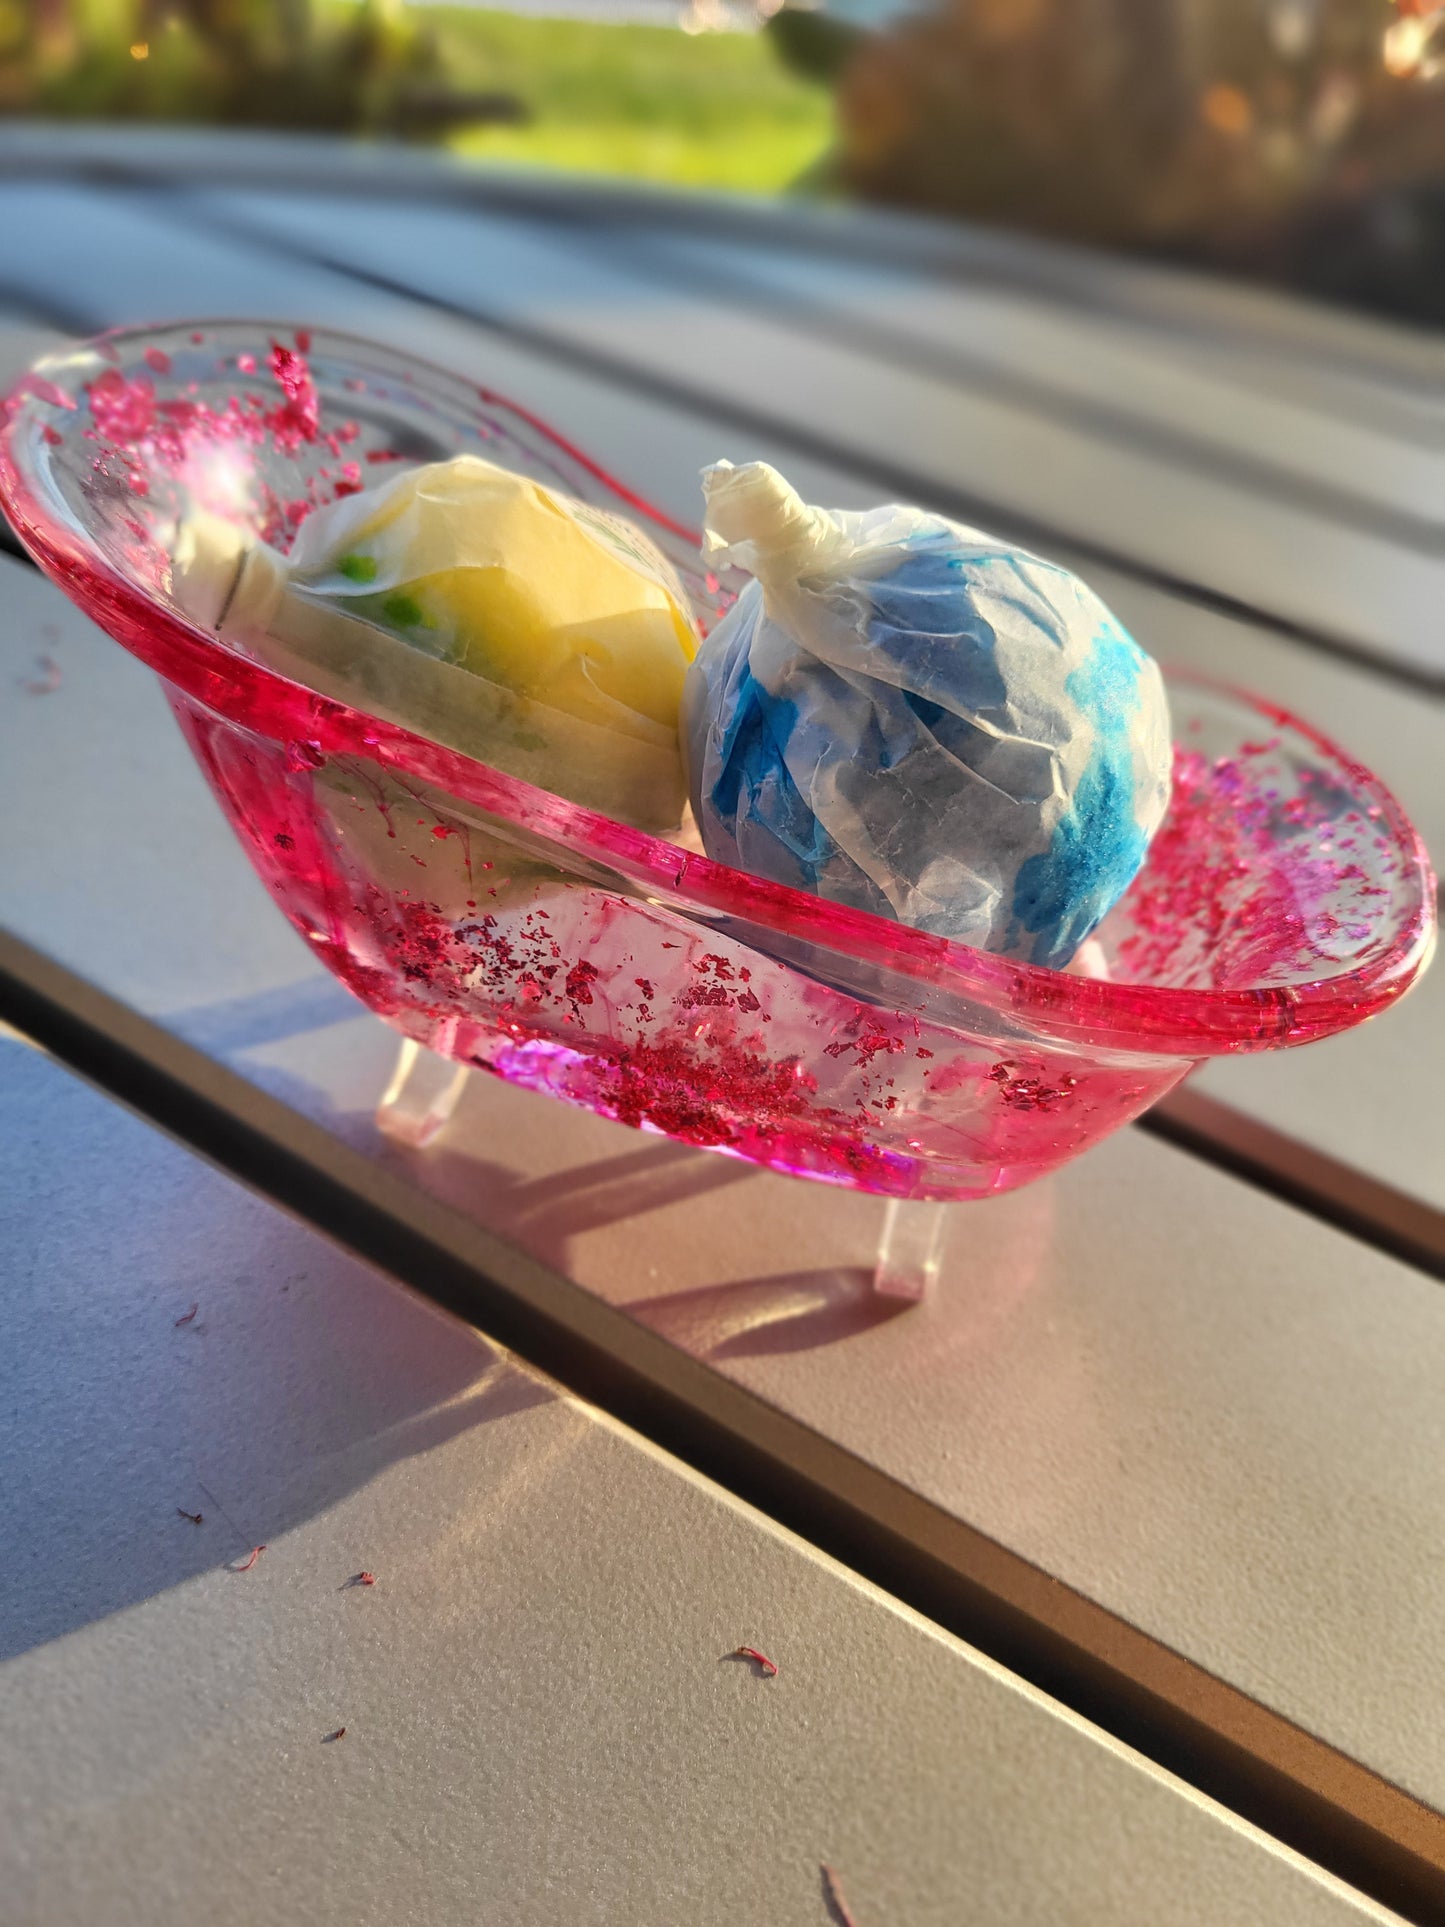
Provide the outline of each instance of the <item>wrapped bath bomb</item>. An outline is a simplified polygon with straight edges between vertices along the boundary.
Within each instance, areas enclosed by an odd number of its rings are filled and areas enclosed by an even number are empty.
[[[660,834],[677,827],[686,803],[677,727],[681,690],[697,639],[684,593],[667,561],[635,526],[478,458],[463,456],[403,472],[386,485],[321,507],[305,520],[287,557],[215,517],[197,513],[180,528],[173,573],[175,599],[192,619],[288,675],[574,801]]]
[[[1168,804],[1172,752],[1166,700],[1159,671],[1096,596],[1070,572],[984,534],[915,509],[893,505],[855,514],[811,508],[765,463],[706,470],[708,549],[755,577],[697,655],[684,690],[683,727],[692,804],[708,855],[739,869],[985,949],[1061,969],[1131,882]]]

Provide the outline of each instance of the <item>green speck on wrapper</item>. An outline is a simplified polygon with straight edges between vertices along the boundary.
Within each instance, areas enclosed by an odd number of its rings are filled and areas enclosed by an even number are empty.
[[[374,581],[378,572],[378,564],[374,558],[360,554],[349,554],[341,559],[338,565],[339,572],[350,581],[360,584],[366,584]]]
[[[420,604],[412,595],[398,592],[386,598],[382,605],[382,613],[388,622],[400,628],[412,629],[424,626],[424,614]]]

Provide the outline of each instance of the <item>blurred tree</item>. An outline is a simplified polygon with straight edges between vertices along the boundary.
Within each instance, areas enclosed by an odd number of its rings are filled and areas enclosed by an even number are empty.
[[[53,61],[63,59],[74,51],[75,33],[69,0],[31,0],[33,46],[43,60]]]
[[[874,198],[963,213],[1101,245],[1144,249],[1310,280],[1307,237],[1340,234],[1341,224],[1386,204],[1426,203],[1445,178],[1445,10],[1426,0],[945,0],[934,12],[908,16],[858,50],[839,80],[837,173],[844,186]],[[1445,287],[1423,297],[1445,313]]]
[[[783,6],[770,15],[764,25],[785,64],[805,79],[834,82],[871,38],[864,29],[811,7]]]
[[[434,32],[411,16],[402,0],[359,0],[343,7],[330,0],[92,0],[28,0],[0,0],[0,106],[113,117],[153,117],[342,131],[431,133],[454,122],[517,115],[518,103],[493,96],[455,95],[446,84]],[[7,35],[8,8],[22,14],[21,30]]]

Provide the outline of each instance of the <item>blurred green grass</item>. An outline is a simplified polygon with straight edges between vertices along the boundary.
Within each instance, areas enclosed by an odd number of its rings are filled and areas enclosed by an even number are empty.
[[[0,112],[280,127],[407,136],[443,142],[465,157],[642,178],[656,183],[768,193],[783,190],[815,168],[832,144],[832,112],[827,86],[788,70],[769,33],[684,33],[680,28],[548,18],[457,5],[381,0],[53,0],[0,0]],[[502,103],[489,118],[466,118],[466,97]]]
[[[687,35],[676,29],[541,18],[468,8],[413,6],[412,17],[434,29],[447,82],[459,90],[499,90],[516,94],[532,115],[525,125],[475,125],[453,131],[448,144],[465,156],[622,175],[675,185],[768,193],[786,189],[820,162],[833,138],[829,89],[799,78],[785,69],[768,35],[741,33]]]

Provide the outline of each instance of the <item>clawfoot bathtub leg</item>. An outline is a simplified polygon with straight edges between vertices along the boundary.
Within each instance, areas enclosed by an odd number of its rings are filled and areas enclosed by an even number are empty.
[[[375,1120],[380,1131],[393,1140],[413,1148],[425,1147],[451,1118],[469,1074],[468,1068],[442,1057],[406,1037],[401,1042],[392,1078],[378,1105]]]
[[[888,1201],[882,1226],[873,1283],[879,1294],[902,1299],[919,1300],[931,1289],[939,1273],[948,1222],[949,1205],[935,1202],[894,1199]]]

